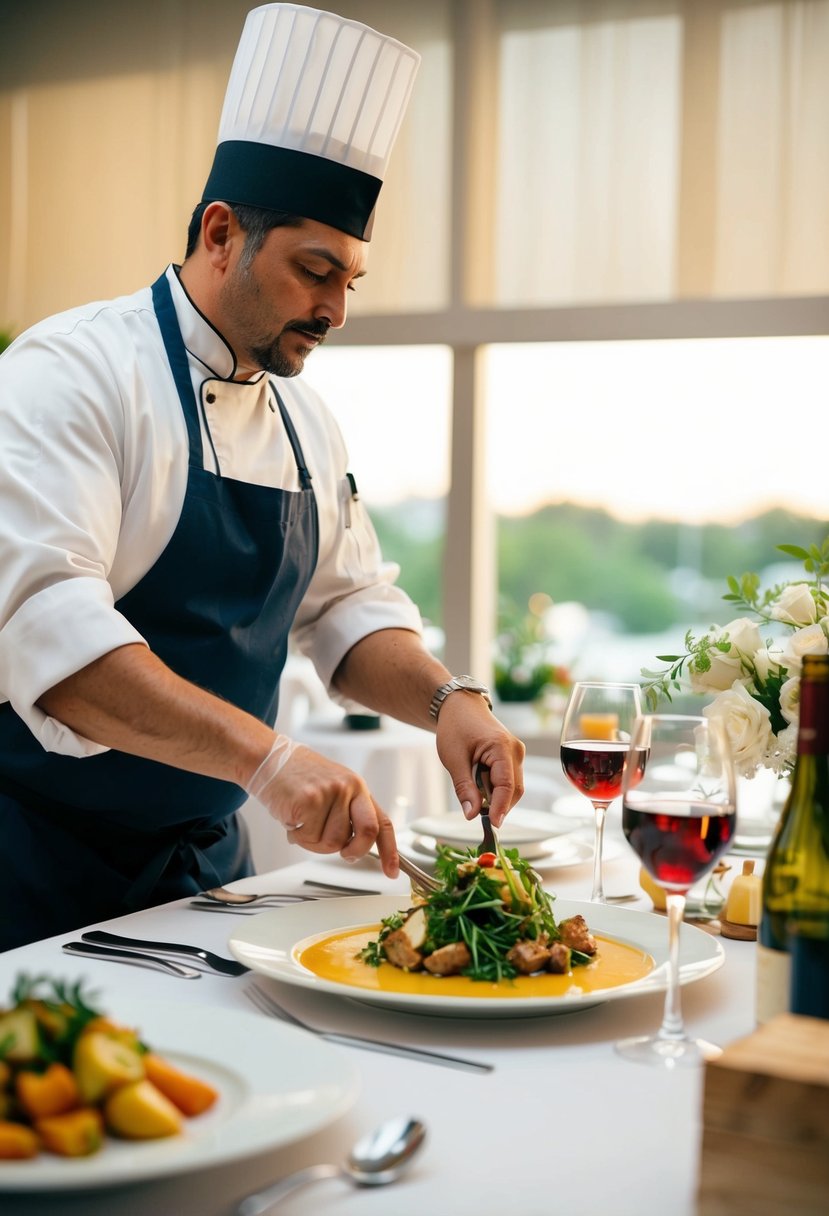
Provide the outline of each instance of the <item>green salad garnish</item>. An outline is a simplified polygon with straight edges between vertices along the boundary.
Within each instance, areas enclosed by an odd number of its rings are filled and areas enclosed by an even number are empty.
[[[591,962],[596,949],[585,924],[581,921],[590,953],[575,948],[556,920],[553,910],[554,897],[545,891],[537,874],[515,848],[498,848],[498,853],[478,857],[472,849],[462,851],[446,846],[438,846],[436,872],[443,886],[418,906],[384,918],[380,935],[360,952],[359,957],[368,965],[379,966],[384,960],[408,970],[426,970],[438,974],[460,974],[476,980],[493,982],[545,969],[560,972]],[[555,965],[547,953],[554,946]]]

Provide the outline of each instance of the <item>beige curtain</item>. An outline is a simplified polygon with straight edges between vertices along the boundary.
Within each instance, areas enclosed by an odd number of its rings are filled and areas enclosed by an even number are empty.
[[[247,10],[254,4],[238,0],[86,0],[43,0],[35,6],[15,5],[0,35],[0,328],[19,332],[46,314],[90,300],[130,292],[152,280],[169,261],[183,259],[187,224],[209,171],[229,68]],[[448,10],[441,0],[421,0],[416,7],[367,1],[336,8],[418,47],[424,57],[417,93],[401,132],[381,198],[367,278],[361,282],[353,311],[380,311],[398,306],[437,310],[446,304],[447,283],[449,136],[451,120]],[[411,234],[429,217],[428,240],[416,243]]]
[[[421,72],[381,197],[368,271],[351,306],[354,313],[439,312],[459,303],[507,307],[828,293],[829,271],[829,0],[417,0],[353,0],[336,8],[409,42],[424,55]],[[54,310],[135,289],[183,254],[186,225],[209,169],[228,71],[249,0],[40,0],[11,6],[0,39],[0,328],[21,329]],[[464,123],[452,119],[455,99],[470,99]]]
[[[493,301],[505,305],[652,301],[688,298],[823,294],[829,289],[829,5],[826,0],[783,0],[777,3],[749,3],[744,0],[589,0],[548,4],[542,0],[503,0],[497,7],[500,54],[497,196]]]

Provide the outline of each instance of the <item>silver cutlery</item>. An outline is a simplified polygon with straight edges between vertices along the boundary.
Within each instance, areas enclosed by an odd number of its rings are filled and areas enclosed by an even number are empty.
[[[493,1065],[460,1057],[456,1057],[413,1046],[372,1039],[355,1035],[318,1029],[306,1023],[278,1003],[270,994],[254,984],[244,988],[244,994],[251,1003],[267,1015],[278,1018],[331,1042],[363,1049],[474,1072],[487,1073],[494,1071]]]
[[[180,978],[191,979],[200,979],[203,974],[202,970],[155,955],[134,951],[101,946],[81,941],[74,941],[63,944],[62,950],[69,954],[145,967]]]
[[[237,1210],[237,1216],[263,1216],[280,1200],[297,1189],[315,1181],[337,1176],[342,1177],[358,1186],[376,1186],[389,1184],[397,1180],[422,1145],[426,1132],[425,1126],[417,1119],[399,1117],[387,1121],[357,1142],[343,1165],[317,1164],[298,1171],[262,1191],[249,1196],[241,1202]]]
[[[480,815],[483,837],[482,841],[477,850],[477,855],[480,856],[485,853],[497,853],[497,839],[489,817],[489,810],[492,791],[489,766],[479,762],[475,767],[475,778],[476,784],[482,796],[482,803]]]
[[[305,879],[302,886],[315,888],[320,891],[337,895],[356,895],[360,896],[364,895],[369,896],[382,894],[381,892],[371,889],[333,884],[320,881]]]
[[[287,904],[304,902],[329,895],[378,895],[378,891],[304,879],[303,886],[315,890],[315,894],[280,892],[256,893],[232,891],[222,886],[206,890],[191,902],[191,906],[203,906],[207,903],[228,907],[267,906],[283,906]]]
[[[401,853],[399,857],[399,865],[401,870],[410,880],[412,892],[415,896],[426,899],[435,892],[443,889],[443,884],[437,879],[423,870]],[[379,854],[372,848],[367,855],[377,862],[381,862]]]
[[[249,968],[235,960],[229,959],[197,946],[185,944],[133,938],[97,930],[83,933],[80,937],[84,943],[88,943],[127,950],[138,950],[150,954],[181,956],[198,959],[217,974],[236,977],[248,972]]]

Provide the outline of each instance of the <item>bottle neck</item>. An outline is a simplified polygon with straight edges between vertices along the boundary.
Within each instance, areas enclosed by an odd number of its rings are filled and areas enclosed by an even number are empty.
[[[800,708],[797,747],[797,755],[829,755],[829,683],[822,681],[813,682],[802,679],[800,689]]]

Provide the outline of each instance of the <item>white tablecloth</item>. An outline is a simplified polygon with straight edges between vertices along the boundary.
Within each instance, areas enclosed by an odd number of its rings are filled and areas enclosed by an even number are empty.
[[[57,1195],[0,1195],[0,1212],[25,1216],[231,1216],[240,1197],[292,1169],[314,1161],[341,1160],[357,1137],[394,1113],[416,1114],[428,1124],[427,1146],[404,1179],[389,1189],[357,1190],[336,1179],[292,1195],[278,1210],[288,1216],[495,1216],[519,1210],[523,1216],[693,1216],[700,1137],[702,1071],[663,1072],[625,1061],[613,1052],[614,1039],[657,1028],[663,998],[655,994],[605,1004],[567,1015],[531,1019],[463,1020],[384,1012],[352,1001],[282,985],[282,1002],[317,1026],[393,1038],[494,1062],[495,1072],[481,1076],[344,1047],[361,1072],[362,1092],[354,1108],[325,1130],[295,1146],[195,1175],[141,1183],[112,1191]],[[128,1012],[133,995],[192,1003],[195,1018],[202,1005],[252,1011],[243,991],[250,978],[231,979],[205,975],[195,983],[108,962],[69,958],[59,949],[70,934],[0,955],[0,992],[7,994],[18,971],[42,972],[67,978],[86,977],[112,1012]],[[725,966],[708,978],[683,988],[683,1007],[689,1030],[724,1045],[753,1030],[755,944],[724,940]],[[108,922],[106,927],[134,936],[190,942],[227,954],[227,937],[243,921],[236,915],[197,912],[183,901]],[[310,858],[299,865],[238,884],[247,889],[297,889],[308,876],[386,891],[407,891],[405,880],[389,883],[373,863]],[[547,875],[547,886],[565,896],[586,900],[590,891],[589,863]],[[606,885],[615,890],[634,887],[639,866],[626,845],[607,866]]]

